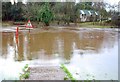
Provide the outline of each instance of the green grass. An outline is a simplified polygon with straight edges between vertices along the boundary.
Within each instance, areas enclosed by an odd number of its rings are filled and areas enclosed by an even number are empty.
[[[103,21],[102,23],[98,22],[93,22],[95,23],[91,22],[85,22],[83,23],[79,23],[79,26],[82,27],[97,28],[110,28],[114,26],[106,25]]]
[[[23,74],[20,73],[20,81],[21,79],[25,79],[29,78],[30,74],[30,72],[28,64],[26,64],[22,70],[23,70]]]
[[[61,64],[61,69],[62,67],[63,71],[68,75],[64,77],[64,80],[68,80],[68,79],[72,80],[76,80],[69,71],[65,66],[64,64]]]

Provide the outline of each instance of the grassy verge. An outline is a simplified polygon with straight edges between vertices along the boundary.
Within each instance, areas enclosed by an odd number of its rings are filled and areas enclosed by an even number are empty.
[[[66,77],[65,75],[64,80],[70,80],[68,79],[72,80],[76,80],[69,71],[65,66],[64,64],[61,64],[61,67],[66,74]]]
[[[22,70],[23,70],[23,73],[20,73],[20,78],[19,76],[20,80],[29,78],[30,74],[30,72],[28,64],[26,64]]]
[[[99,23],[101,22],[83,22],[85,23],[81,23],[77,24],[81,27],[85,27],[94,28],[110,28],[114,26],[108,25],[103,22]]]
[[[76,24],[80,27],[96,28],[110,28],[115,26],[108,24],[104,21],[101,22],[84,22],[78,23]],[[4,26],[19,25],[20,24],[24,25],[23,24],[27,23],[27,21],[23,22],[22,21],[18,22],[10,21],[3,21],[2,24]],[[39,27],[44,26],[43,23],[39,22],[40,23],[32,21],[30,22],[35,26]],[[57,21],[53,22],[49,25],[52,26],[57,26],[55,27],[59,26],[58,27],[62,25],[62,26],[67,26],[65,25],[62,23],[59,24],[59,25],[55,22]],[[75,27],[75,24],[74,23],[70,23],[70,24],[71,25],[66,27]]]

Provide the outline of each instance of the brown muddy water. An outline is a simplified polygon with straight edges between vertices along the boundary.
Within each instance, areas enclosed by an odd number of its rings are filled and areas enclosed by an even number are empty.
[[[21,69],[25,64],[29,64],[31,66],[43,65],[46,66],[50,65],[51,66],[58,66],[63,63],[64,63],[76,79],[83,80],[91,79],[102,80],[118,80],[118,34],[117,29],[100,29],[94,28],[96,29],[82,28],[70,29],[66,28],[50,29],[39,29],[37,28],[30,31],[26,30],[21,30],[20,29],[18,38],[16,38],[15,30],[12,30],[2,31],[2,53],[0,56],[0,80],[7,79],[18,79],[19,73],[20,71],[21,73]]]

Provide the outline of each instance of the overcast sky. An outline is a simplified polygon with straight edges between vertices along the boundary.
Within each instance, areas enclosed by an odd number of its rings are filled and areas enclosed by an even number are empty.
[[[105,0],[103,1],[112,5],[118,5],[118,3],[120,0]],[[115,10],[118,11],[118,7],[116,7]],[[108,10],[110,9],[106,8],[107,11],[110,11]]]
[[[104,2],[106,2],[112,5],[115,5],[113,4],[118,5],[118,3],[120,0],[104,0]]]

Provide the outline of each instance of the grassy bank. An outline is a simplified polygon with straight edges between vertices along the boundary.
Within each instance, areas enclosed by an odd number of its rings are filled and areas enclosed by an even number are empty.
[[[85,22],[83,23],[78,23],[79,28],[80,27],[84,27],[95,28],[110,28],[115,26],[111,25],[110,25],[103,22]]]
[[[62,22],[58,25],[56,21],[54,21],[50,23],[50,26],[54,26],[59,27],[59,26],[72,27],[77,27],[75,26],[79,27],[83,27],[94,28],[110,28],[115,26],[108,24],[104,22],[83,22],[77,23],[77,25],[74,24],[76,23],[70,23],[70,25],[67,25]],[[27,23],[27,21],[25,22],[21,21],[19,22],[9,21],[6,21],[2,22],[3,27],[4,26],[8,26],[19,25],[23,25]],[[40,26],[44,27],[44,24],[41,22],[37,22],[31,21],[32,24],[37,27],[42,27]]]

